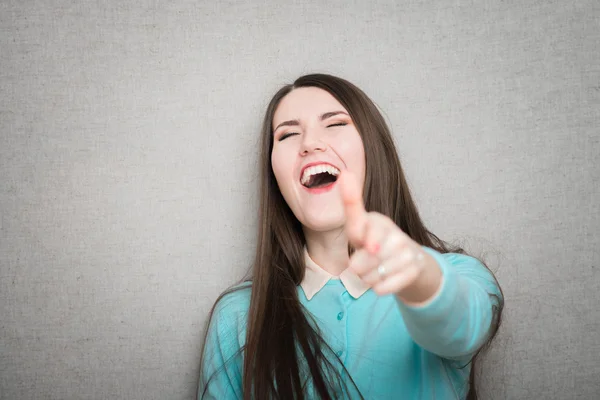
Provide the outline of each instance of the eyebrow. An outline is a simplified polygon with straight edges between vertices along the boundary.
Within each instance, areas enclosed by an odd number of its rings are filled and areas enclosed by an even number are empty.
[[[295,119],[291,120],[288,120],[283,122],[278,125],[277,126],[273,131],[274,132],[281,127],[286,126],[299,126],[300,124],[299,120]],[[330,111],[332,112],[327,112],[323,114],[320,116],[320,120],[323,121],[327,119],[336,115],[341,114],[348,115],[346,112],[342,111]]]

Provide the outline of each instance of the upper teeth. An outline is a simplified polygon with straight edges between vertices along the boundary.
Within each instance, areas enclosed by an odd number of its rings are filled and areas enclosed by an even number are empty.
[[[337,176],[341,173],[338,169],[330,165],[324,164],[320,164],[322,165],[318,165],[306,168],[303,173],[301,180],[301,184],[307,184],[311,176],[317,174],[326,172],[334,176]]]

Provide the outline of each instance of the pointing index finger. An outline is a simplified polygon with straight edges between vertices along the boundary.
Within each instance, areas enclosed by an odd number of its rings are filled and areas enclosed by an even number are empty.
[[[346,218],[346,228],[349,239],[354,245],[360,245],[362,242],[366,220],[366,211],[364,207],[361,188],[355,175],[345,170],[338,180]]]

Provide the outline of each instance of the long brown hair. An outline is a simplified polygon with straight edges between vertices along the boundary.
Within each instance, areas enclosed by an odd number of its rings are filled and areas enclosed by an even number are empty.
[[[320,399],[335,399],[339,390],[349,393],[353,389],[362,398],[354,382],[343,382],[331,360],[332,351],[322,338],[316,325],[299,301],[297,287],[303,279],[305,270],[303,252],[305,241],[301,225],[295,217],[280,193],[271,165],[271,154],[273,147],[273,116],[281,100],[294,89],[302,87],[316,87],[329,92],[348,112],[362,138],[366,161],[364,196],[365,208],[388,216],[415,241],[443,253],[466,253],[460,248],[451,246],[426,229],[420,217],[406,181],[390,131],[377,107],[359,88],[344,79],[324,74],[311,74],[299,78],[292,84],[282,87],[270,101],[263,119],[260,164],[260,200],[258,238],[251,276],[252,285],[246,342],[244,347],[243,386],[244,399],[305,399],[305,387],[309,381]],[[486,345],[481,348],[487,347],[495,335],[499,326],[503,304],[499,299]],[[466,399],[476,399],[474,365],[479,351],[470,363],[469,393]],[[218,301],[230,291],[219,297]]]

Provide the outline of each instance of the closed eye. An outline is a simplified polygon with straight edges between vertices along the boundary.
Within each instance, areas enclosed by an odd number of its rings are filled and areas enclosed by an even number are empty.
[[[297,132],[289,132],[280,136],[279,140],[280,142],[291,136],[295,135],[299,135],[298,134]]]
[[[280,142],[291,136],[297,135],[300,133],[294,132],[289,132],[279,136],[281,137],[277,140],[280,141]],[[346,126],[348,124],[345,122],[340,122],[338,123],[327,125],[327,128],[334,127],[342,126]]]

